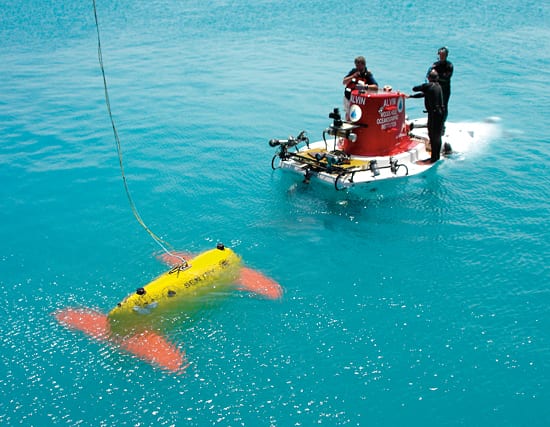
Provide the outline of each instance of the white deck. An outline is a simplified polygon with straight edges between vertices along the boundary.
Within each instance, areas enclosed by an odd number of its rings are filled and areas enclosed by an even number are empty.
[[[366,168],[345,174],[311,171],[308,165],[291,158],[280,161],[280,168],[305,176],[309,168],[310,178],[333,186],[337,189],[343,189],[358,185],[422,174],[431,168],[435,164],[418,164],[417,161],[430,158],[430,153],[425,146],[429,141],[425,118],[411,121],[413,128],[409,135],[419,142],[414,148],[391,157],[387,156],[379,157],[366,157],[352,156],[352,159],[363,160]],[[481,138],[498,120],[490,119],[484,123],[446,123],[446,133],[442,138],[442,144],[449,143],[454,152],[467,150]],[[305,146],[301,147],[298,152],[316,148],[326,149],[325,142],[321,140],[309,144],[309,148]],[[376,159],[377,175],[368,167],[368,162]],[[399,166],[396,171],[390,168],[390,159]],[[333,140],[328,140],[328,151],[333,150]]]

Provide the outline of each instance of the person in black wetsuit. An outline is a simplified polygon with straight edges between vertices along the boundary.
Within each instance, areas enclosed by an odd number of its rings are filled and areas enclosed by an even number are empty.
[[[439,83],[442,89],[443,93],[443,101],[445,109],[444,113],[443,124],[443,130],[448,113],[448,104],[451,93],[451,78],[453,74],[454,68],[453,63],[447,60],[449,51],[447,47],[442,47],[438,50],[439,60],[433,63],[429,69],[426,77],[428,77],[429,72],[433,70],[437,71],[439,78]]]
[[[361,80],[365,83],[367,90],[378,90],[378,84],[371,71],[366,68],[366,59],[362,56],[355,57],[355,67],[347,73],[342,82],[346,87],[344,94],[344,107],[346,115],[346,120],[349,120],[349,116],[351,92],[355,89],[356,83]]]
[[[417,162],[420,164],[429,164],[438,161],[440,157],[442,143],[441,136],[444,120],[444,109],[442,88],[438,82],[438,73],[433,69],[428,75],[428,82],[411,88],[416,93],[409,96],[412,98],[420,98],[424,97],[424,102],[428,115],[428,135],[430,140],[431,150],[431,158]]]

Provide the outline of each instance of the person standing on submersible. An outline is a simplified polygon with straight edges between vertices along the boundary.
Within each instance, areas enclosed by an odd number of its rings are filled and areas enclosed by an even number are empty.
[[[431,148],[431,158],[417,162],[420,164],[429,164],[434,163],[440,159],[442,143],[441,136],[444,122],[445,112],[442,89],[438,81],[438,72],[432,69],[428,75],[428,82],[411,88],[415,92],[420,92],[409,96],[412,98],[420,98],[424,97],[424,102],[428,115],[427,125]]]
[[[438,49],[438,54],[439,60],[433,63],[429,69],[426,77],[427,79],[429,74],[433,69],[439,74],[439,81],[443,94],[443,104],[445,108],[444,112],[442,133],[444,132],[446,119],[448,114],[448,105],[451,92],[451,79],[454,69],[453,63],[447,60],[449,52],[448,47],[442,47]]]
[[[346,120],[349,120],[351,91],[354,90],[358,81],[363,81],[367,90],[378,90],[378,84],[371,71],[366,68],[366,60],[364,56],[359,56],[354,59],[355,66],[343,79],[342,83],[346,86],[344,94],[344,107]]]

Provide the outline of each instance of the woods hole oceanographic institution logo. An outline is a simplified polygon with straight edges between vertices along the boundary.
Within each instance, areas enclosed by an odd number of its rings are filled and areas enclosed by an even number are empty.
[[[350,118],[352,122],[356,122],[361,119],[362,113],[362,112],[361,108],[357,105],[356,106],[355,104],[351,106],[350,111]]]

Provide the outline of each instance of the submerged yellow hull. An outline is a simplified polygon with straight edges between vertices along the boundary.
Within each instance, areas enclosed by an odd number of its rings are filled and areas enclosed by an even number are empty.
[[[238,280],[241,267],[241,258],[230,249],[220,246],[218,248],[206,251],[189,261],[187,267],[176,267],[158,277],[142,288],[138,288],[136,292],[128,296],[107,314],[112,331],[121,334],[135,331],[136,327],[143,328],[154,328],[159,321],[163,323],[170,321],[170,313],[184,314],[187,309],[191,308],[198,297],[230,284],[234,283]]]
[[[203,253],[184,264],[184,255],[177,253],[167,253],[163,260],[171,266],[180,261],[181,263],[127,297],[106,315],[94,310],[78,308],[68,308],[57,311],[55,315],[58,321],[68,327],[82,332],[98,340],[110,343],[144,360],[176,373],[181,373],[187,365],[184,353],[177,345],[171,344],[164,334],[172,328],[194,318],[192,314],[203,308],[208,301],[218,300],[217,295],[228,295],[227,289],[234,288],[253,293],[271,299],[281,299],[283,290],[278,283],[258,272],[242,265],[240,257],[219,243],[217,248]]]

